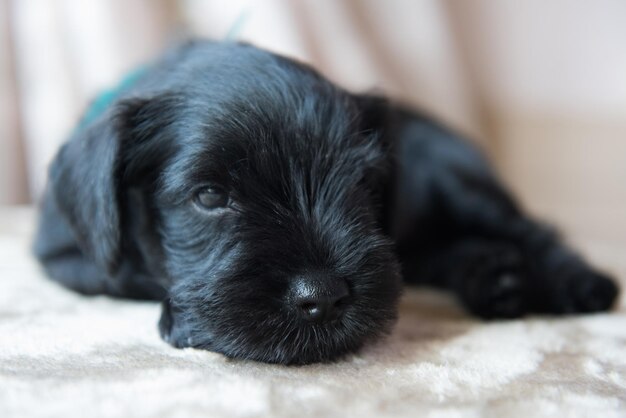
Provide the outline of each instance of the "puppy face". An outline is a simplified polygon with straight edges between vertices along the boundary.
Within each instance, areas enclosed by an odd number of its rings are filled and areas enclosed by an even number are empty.
[[[145,82],[151,98],[125,102],[122,121],[116,123],[121,134],[119,173],[122,201],[130,189],[143,193],[149,228],[122,231],[139,247],[146,267],[163,275],[168,296],[160,326],[163,337],[174,345],[206,348],[233,357],[288,364],[330,360],[351,351],[388,330],[395,317],[400,286],[399,269],[391,243],[381,230],[382,202],[388,175],[388,156],[379,134],[366,126],[359,100],[331,85],[312,70],[279,57],[244,46],[216,47],[192,47],[175,63],[168,63]]]

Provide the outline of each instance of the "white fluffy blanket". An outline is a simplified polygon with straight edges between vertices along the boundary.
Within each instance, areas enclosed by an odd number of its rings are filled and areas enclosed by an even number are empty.
[[[180,417],[335,416],[374,417],[395,416],[470,417],[483,416],[504,417],[585,416],[600,418],[626,416],[626,308],[623,297],[617,312],[570,318],[529,318],[524,320],[486,323],[469,318],[445,295],[424,291],[410,291],[404,296],[399,323],[390,337],[339,363],[301,367],[286,367],[229,360],[218,354],[190,349],[176,351],[160,340],[156,327],[160,308],[156,304],[113,300],[103,297],[85,298],[61,288],[46,279],[28,253],[32,210],[1,210],[0,215],[0,417]]]

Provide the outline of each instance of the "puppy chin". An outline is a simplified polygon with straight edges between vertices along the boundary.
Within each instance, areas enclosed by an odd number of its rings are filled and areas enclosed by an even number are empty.
[[[363,313],[352,310],[343,317],[331,323],[323,324],[296,323],[288,319],[282,322],[277,320],[268,328],[255,326],[237,328],[224,324],[215,325],[221,332],[207,330],[205,325],[202,329],[193,318],[198,318],[187,314],[168,299],[163,302],[163,310],[159,325],[161,336],[166,342],[177,348],[198,348],[220,353],[230,358],[288,365],[304,365],[314,363],[336,361],[358,350],[365,344],[388,334],[396,320],[395,305],[377,313],[376,321],[363,322]],[[282,339],[269,338],[277,330],[282,334]]]

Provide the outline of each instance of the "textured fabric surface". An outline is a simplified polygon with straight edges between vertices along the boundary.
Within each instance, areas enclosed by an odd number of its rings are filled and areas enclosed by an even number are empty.
[[[486,416],[503,417],[618,417],[626,415],[626,308],[623,297],[616,312],[571,318],[530,318],[523,320],[484,323],[468,317],[447,296],[428,291],[406,291],[398,324],[390,337],[339,363],[301,367],[286,367],[231,360],[210,352],[173,349],[160,340],[156,327],[159,313],[158,304],[114,300],[104,297],[86,298],[67,291],[46,279],[28,253],[33,214],[31,210],[4,210],[0,210],[0,417],[99,417],[157,417],[166,416],[247,417],[266,416],[285,417],[344,416],[367,417],[401,416],[464,417]]]

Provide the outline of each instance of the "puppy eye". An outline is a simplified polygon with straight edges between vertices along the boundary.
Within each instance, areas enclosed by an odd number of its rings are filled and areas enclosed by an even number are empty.
[[[195,202],[204,209],[211,210],[221,208],[227,206],[229,202],[228,194],[224,190],[214,187],[209,187],[202,189],[195,195]]]

